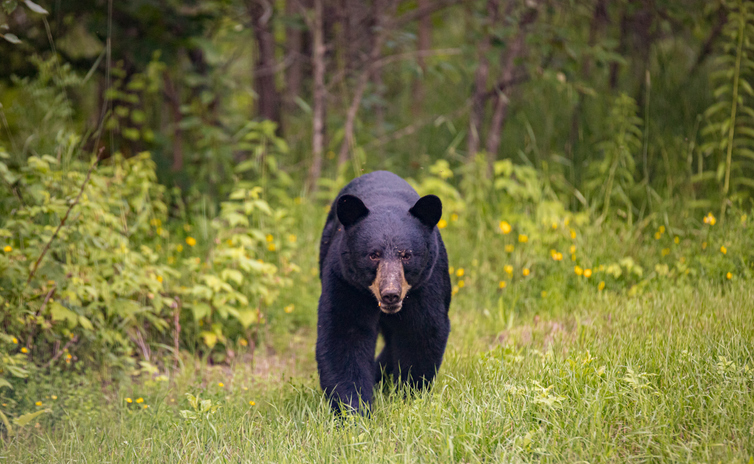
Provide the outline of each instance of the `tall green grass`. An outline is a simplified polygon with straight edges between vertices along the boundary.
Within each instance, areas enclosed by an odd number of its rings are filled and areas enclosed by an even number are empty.
[[[5,442],[1,457],[8,462],[468,462],[568,461],[609,462],[623,461],[750,462],[754,453],[754,289],[743,280],[726,285],[673,286],[637,298],[592,292],[561,311],[522,314],[504,323],[474,307],[475,296],[467,296],[452,308],[453,329],[445,363],[430,393],[408,395],[386,386],[376,396],[371,417],[333,418],[318,388],[306,342],[301,346],[303,363],[267,367],[265,376],[255,376],[241,363],[233,369],[209,368],[202,364],[187,366],[168,381],[125,384],[103,393],[99,385],[81,386],[77,392],[57,392],[63,413],[36,428],[32,426]],[[220,409],[196,414],[183,394],[198,394]]]

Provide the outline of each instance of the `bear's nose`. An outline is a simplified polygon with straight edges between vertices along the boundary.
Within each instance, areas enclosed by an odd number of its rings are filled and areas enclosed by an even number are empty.
[[[388,292],[390,293],[385,293],[381,295],[382,300],[383,300],[386,304],[391,305],[397,304],[400,300],[400,294],[396,292]]]

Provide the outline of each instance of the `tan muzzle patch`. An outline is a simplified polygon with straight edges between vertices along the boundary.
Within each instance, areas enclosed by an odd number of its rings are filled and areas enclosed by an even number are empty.
[[[405,279],[402,262],[400,260],[380,261],[375,279],[369,288],[376,298],[380,307],[381,311],[387,314],[394,314],[401,310],[403,300],[411,287]]]

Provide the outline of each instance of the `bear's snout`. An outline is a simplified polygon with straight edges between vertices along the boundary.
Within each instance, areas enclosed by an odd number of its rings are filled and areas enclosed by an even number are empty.
[[[374,282],[370,285],[370,289],[376,298],[381,311],[388,314],[396,314],[402,307],[402,302],[404,298],[411,286],[406,281],[403,269],[403,265],[399,259],[394,259],[390,260],[384,260],[380,262]]]

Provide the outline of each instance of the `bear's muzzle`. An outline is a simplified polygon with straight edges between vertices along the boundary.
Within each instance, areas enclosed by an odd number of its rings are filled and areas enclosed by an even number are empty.
[[[403,300],[411,287],[408,283],[405,278],[402,262],[398,259],[380,261],[375,279],[369,288],[376,298],[381,311],[387,314],[394,314],[401,310]]]

